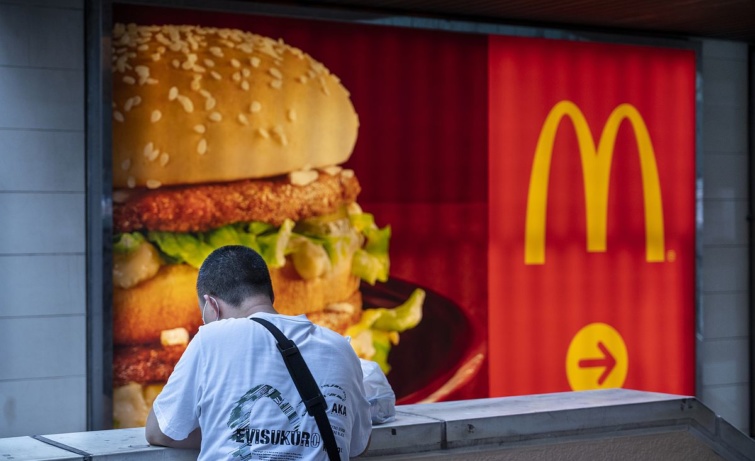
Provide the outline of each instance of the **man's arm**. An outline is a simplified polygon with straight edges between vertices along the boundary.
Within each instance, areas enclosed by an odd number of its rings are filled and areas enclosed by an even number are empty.
[[[145,430],[146,441],[151,445],[155,445],[178,448],[200,449],[201,441],[201,430],[198,428],[191,432],[187,438],[183,440],[175,440],[164,434],[160,428],[153,410],[151,409],[147,419]]]

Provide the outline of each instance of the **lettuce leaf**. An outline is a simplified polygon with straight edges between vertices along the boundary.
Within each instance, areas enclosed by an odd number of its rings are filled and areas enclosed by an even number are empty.
[[[158,247],[163,254],[173,261],[186,263],[198,269],[208,255],[217,248],[228,245],[243,245],[251,248],[260,253],[270,267],[281,267],[285,262],[285,251],[294,224],[292,220],[287,220],[277,229],[269,224],[261,223],[238,224],[228,225],[205,233],[181,233],[152,231],[147,234],[147,239]]]
[[[137,232],[132,232],[130,233],[122,233],[114,236],[113,247],[113,251],[117,253],[127,254],[136,250],[145,239],[141,233]]]
[[[397,335],[387,332],[378,330],[374,330],[372,333],[372,339],[375,352],[371,360],[377,362],[384,374],[389,374],[391,367],[388,361],[388,355],[393,345],[397,344]]]
[[[158,247],[160,251],[176,262],[184,262],[198,269],[204,260],[215,249],[203,240],[205,239],[195,234],[156,231],[152,231],[147,234],[147,239]]]
[[[364,311],[359,322],[347,329],[345,336],[354,337],[366,334],[370,335],[374,352],[374,356],[365,358],[377,362],[386,374],[390,369],[387,359],[391,346],[398,343],[398,333],[415,327],[421,321],[423,304],[426,294],[424,290],[416,288],[404,303],[394,308],[371,308]]]
[[[231,224],[211,231],[199,233],[184,233],[153,231],[146,233],[146,240],[158,247],[164,259],[170,263],[186,263],[198,269],[212,251],[226,245],[243,245],[258,251],[271,269],[282,267],[286,262],[286,256],[296,251],[296,239],[305,238],[315,245],[324,248],[332,267],[350,263],[354,275],[373,285],[377,281],[386,282],[388,278],[390,265],[388,251],[391,230],[389,226],[378,228],[371,213],[360,213],[348,214],[343,210],[331,215],[309,219],[295,223],[287,218],[280,227],[261,222]],[[114,241],[114,252],[132,252],[145,238],[140,232],[119,234]]]
[[[285,257],[288,244],[295,223],[291,219],[286,219],[277,232],[270,232],[259,235],[257,239],[260,244],[260,253],[270,268],[279,268],[286,264]]]
[[[360,212],[350,214],[349,219],[353,227],[364,236],[365,242],[364,246],[355,252],[352,262],[352,273],[373,286],[376,281],[387,282],[389,273],[390,263],[388,252],[391,230],[390,226],[380,228],[376,225],[372,214]]]

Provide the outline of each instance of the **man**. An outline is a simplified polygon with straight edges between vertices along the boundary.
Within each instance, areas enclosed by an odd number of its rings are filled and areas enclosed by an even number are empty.
[[[277,347],[275,337],[250,317],[259,317],[272,323],[297,345],[327,401],[327,413],[342,459],[357,456],[365,450],[371,433],[370,407],[364,395],[360,362],[346,339],[332,331],[313,324],[304,316],[285,316],[277,314],[273,306],[274,296],[268,269],[260,255],[244,246],[225,246],[211,253],[200,268],[196,285],[204,324],[190,343],[160,395],[155,400],[144,430],[149,444],[183,448],[200,448],[199,460],[274,459],[299,460],[328,460],[323,440],[314,418],[308,414]]]

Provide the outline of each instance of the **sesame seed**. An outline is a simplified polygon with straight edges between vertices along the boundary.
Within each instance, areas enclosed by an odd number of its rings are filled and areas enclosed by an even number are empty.
[[[308,80],[308,78],[304,75],[302,75],[298,77],[298,81],[302,83],[306,83]]]
[[[197,91],[201,88],[200,79],[201,81],[201,76],[195,76],[193,80],[192,81],[190,86],[192,90]]]
[[[136,181],[135,183],[135,179],[133,176],[129,176],[127,180],[127,183],[128,187],[133,189],[135,187]]]
[[[203,155],[206,153],[207,149],[207,143],[206,139],[202,138],[199,142],[197,146],[197,151],[199,155]]]
[[[215,71],[211,71],[211,75],[214,79],[219,80],[221,80],[221,75]]]
[[[243,68],[241,72],[242,72],[242,76],[245,77],[245,78],[250,76],[251,74],[250,70],[247,68]]]
[[[258,128],[258,132],[263,138],[268,139],[270,136],[268,130],[267,130],[264,128]]]
[[[290,109],[288,112],[288,118],[291,122],[295,121],[297,116],[295,111],[294,109]]]
[[[206,98],[210,98],[211,96],[211,95],[208,90],[200,89],[199,92],[202,96]]]
[[[210,97],[206,99],[205,104],[205,110],[212,110],[216,105],[216,101],[214,98]]]
[[[160,60],[161,56],[161,54],[159,53],[155,53],[151,55],[151,59],[156,62]]]
[[[239,122],[243,124],[244,125],[248,125],[249,123],[247,117],[243,114],[239,114],[238,117]]]
[[[136,83],[136,80],[131,76],[124,76],[122,80],[125,83],[129,85],[132,85]]]
[[[217,57],[223,57],[224,55],[222,50],[218,47],[210,47],[209,49],[210,53]]]
[[[232,78],[234,82],[238,82],[241,80],[241,76],[240,72],[235,72],[232,74]]]
[[[134,68],[135,72],[140,76],[148,77],[150,73],[149,69],[147,66],[139,65]]]
[[[212,112],[209,116],[210,120],[217,122],[220,122],[222,119],[222,115],[218,112]]]
[[[152,179],[148,179],[146,182],[146,185],[148,189],[155,189],[160,187],[161,186],[161,182],[157,180]]]
[[[230,60],[231,64],[234,68],[240,68],[240,62],[236,59],[234,58]]]
[[[250,87],[249,83],[245,80],[243,82],[242,80],[241,86],[244,91],[249,91]]]
[[[151,156],[154,149],[154,146],[152,142],[149,142],[145,147],[143,151],[143,155],[148,158]]]
[[[117,121],[122,123],[123,121],[124,123],[124,117],[122,113],[118,111],[113,111],[113,118]]]
[[[250,112],[255,113],[259,112],[261,109],[262,108],[261,103],[260,103],[257,101],[253,101],[250,106]]]
[[[177,97],[179,102],[181,103],[185,111],[189,113],[193,112],[194,108],[193,103],[189,97],[182,95],[178,95]]]
[[[127,158],[121,164],[121,166],[122,170],[126,171],[129,170],[129,169],[131,165],[131,160]]]
[[[146,78],[146,83],[150,85],[153,85],[158,83],[158,80],[154,78],[148,78],[147,80]]]
[[[273,80],[270,82],[270,86],[275,89],[280,89],[282,86],[282,80]]]
[[[170,88],[168,96],[169,100],[171,101],[175,100],[178,96],[178,91],[177,87],[174,86]]]
[[[117,59],[116,66],[117,71],[122,73],[125,72],[127,64],[126,63],[128,58],[124,55]]]
[[[330,95],[330,92],[325,83],[324,79],[321,77],[319,77],[319,81],[321,86],[321,89],[325,95]]]
[[[210,59],[204,59],[204,64],[208,67],[214,67],[215,63]]]
[[[342,171],[342,167],[336,165],[332,165],[324,168],[322,170],[326,173],[331,176],[334,176]]]
[[[157,159],[160,153],[159,149],[153,149],[148,157],[149,162],[150,161],[153,161]]]
[[[275,135],[275,136],[282,145],[285,146],[287,145],[287,138],[284,131],[282,126],[280,125],[276,125],[273,131]]]
[[[204,125],[200,124],[193,126],[193,130],[198,133],[201,134],[205,133],[206,129]]]
[[[278,79],[282,79],[282,73],[276,68],[273,67],[269,69],[269,73],[273,76]]]
[[[161,166],[165,166],[168,163],[169,159],[169,154],[167,153],[163,153],[160,155],[160,159],[159,162]]]
[[[251,58],[250,59],[250,63],[253,67],[257,68],[258,67],[260,63],[260,59],[257,57],[253,57]]]
[[[180,63],[178,59],[173,59],[172,62],[172,66],[175,68],[179,68],[181,64]]]
[[[132,98],[127,99],[124,105],[124,111],[128,113],[135,104],[135,97],[130,97]]]
[[[154,123],[160,120],[162,115],[160,111],[158,110],[154,110],[151,115],[151,122]]]

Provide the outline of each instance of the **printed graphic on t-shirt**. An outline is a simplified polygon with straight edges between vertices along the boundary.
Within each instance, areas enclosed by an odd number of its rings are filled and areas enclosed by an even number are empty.
[[[303,419],[307,413],[304,402],[300,400],[296,406],[292,406],[278,390],[270,385],[264,384],[253,387],[237,401],[230,414],[227,425],[233,432],[229,439],[241,445],[232,454],[232,458],[244,461],[253,459],[277,461],[293,461],[302,458],[304,451],[316,449],[325,450],[320,431],[306,431],[301,428]],[[286,427],[258,427],[252,424],[253,407],[263,399],[268,399],[274,403],[287,420]],[[321,385],[321,391],[326,399],[335,400],[326,411],[330,420],[331,415],[337,415],[343,418],[347,416],[346,393],[342,387],[332,384]],[[331,424],[336,437],[346,437],[346,428]],[[279,446],[280,450],[273,450],[270,446]]]

